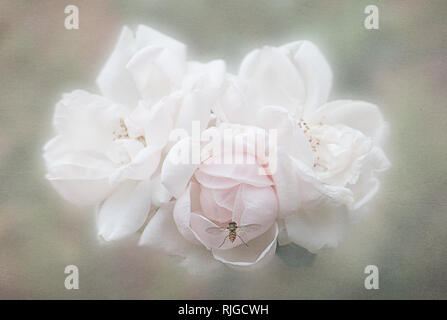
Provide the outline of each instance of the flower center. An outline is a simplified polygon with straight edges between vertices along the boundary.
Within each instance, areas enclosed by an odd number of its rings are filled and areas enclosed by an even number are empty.
[[[132,139],[129,135],[128,129],[123,118],[120,118],[120,124],[119,128],[114,131],[113,134],[114,135],[113,140],[126,139]],[[145,137],[143,136],[139,136],[134,138],[133,139],[139,142],[145,147],[147,147],[147,143]]]
[[[298,125],[303,131],[303,132],[307,138],[312,149],[312,150],[316,155],[313,166],[315,168],[319,168],[325,171],[329,170],[328,169],[327,167],[321,164],[319,153],[320,153],[321,142],[319,138],[315,137],[314,133],[316,129],[320,129],[323,125],[322,121],[317,123],[317,124],[310,125],[302,118],[298,121]]]

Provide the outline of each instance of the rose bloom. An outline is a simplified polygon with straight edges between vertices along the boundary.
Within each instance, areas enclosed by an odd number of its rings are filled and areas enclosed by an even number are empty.
[[[191,246],[210,250],[215,259],[229,265],[243,267],[255,265],[262,261],[267,262],[275,253],[278,228],[276,221],[278,213],[278,203],[273,181],[260,159],[254,154],[248,152],[245,145],[247,141],[243,139],[234,142],[235,149],[225,149],[213,152],[199,164],[185,163],[179,163],[173,160],[175,154],[188,151],[191,147],[191,138],[185,138],[172,147],[166,159],[162,171],[162,181],[170,192],[178,198],[172,208],[173,219],[170,224],[175,224],[176,230],[171,229],[177,236],[163,232],[164,241],[169,244],[172,238],[181,235],[183,243],[187,243]],[[141,243],[145,245],[154,245],[153,235],[157,220],[149,222],[141,238]],[[233,242],[228,238],[229,232],[225,229],[231,222],[235,222],[239,228],[235,231],[237,235]],[[187,255],[190,248],[183,252],[178,251],[173,253],[181,255]],[[154,218],[161,219],[160,215],[164,213],[157,212]],[[249,226],[248,230],[244,231],[244,226]]]
[[[47,168],[47,177],[55,188],[65,199],[80,205],[98,204],[97,222],[99,235],[106,240],[113,240],[125,237],[139,230],[147,220],[151,207],[158,206],[170,200],[170,195],[160,183],[160,165],[167,150],[169,134],[173,128],[184,128],[189,131],[191,121],[198,120],[206,127],[210,118],[210,106],[214,102],[223,78],[225,67],[223,61],[218,60],[205,64],[193,61],[186,61],[186,45],[145,26],[139,26],[135,34],[125,26],[114,50],[97,79],[101,95],[92,94],[78,89],[64,96],[57,104],[54,119],[56,136],[47,143],[44,149],[44,157]]]
[[[193,140],[188,137],[181,140],[174,145],[164,161],[161,175],[163,185],[177,199],[169,206],[163,207],[156,213],[144,230],[140,243],[157,248],[161,246],[169,253],[189,258],[204,257],[203,250],[209,249],[215,259],[233,267],[243,268],[264,265],[274,256],[279,231],[277,221],[282,203],[286,206],[293,202],[308,202],[315,200],[328,192],[323,185],[304,172],[283,172],[278,174],[272,166],[273,150],[268,147],[265,155],[253,146],[253,140],[248,137],[260,131],[267,137],[266,130],[257,127],[222,124],[208,129],[203,134],[214,132],[223,136],[229,132],[232,147],[210,148],[211,152],[202,154],[202,161],[198,164],[181,161],[178,155],[192,150]],[[287,193],[288,188],[298,183],[303,191],[298,198],[290,199]],[[229,238],[228,224],[234,221],[240,229],[235,230],[237,235],[233,243]],[[277,158],[283,167],[282,161],[288,163],[289,158],[282,154]],[[191,263],[196,266],[200,263]]]
[[[314,251],[326,246],[332,247],[336,246],[344,234],[348,225],[359,217],[365,204],[375,195],[379,188],[379,181],[375,174],[389,168],[389,162],[381,148],[387,126],[377,106],[363,101],[343,100],[327,102],[332,82],[332,72],[324,57],[315,45],[307,41],[297,41],[278,47],[264,47],[251,52],[242,60],[238,75],[227,75],[223,88],[223,94],[213,109],[219,121],[259,126],[267,129],[275,127],[278,131],[278,142],[288,147],[282,148],[290,159],[288,163],[283,161],[278,169],[279,173],[299,171],[304,172],[326,186],[328,193],[319,198],[318,202],[303,203],[298,201],[284,205],[280,203],[281,229],[280,239],[281,243],[293,242]],[[300,188],[299,180],[291,173],[287,194],[287,199],[299,199],[301,194],[306,191]],[[338,190],[337,194],[343,196],[334,196],[333,190]]]

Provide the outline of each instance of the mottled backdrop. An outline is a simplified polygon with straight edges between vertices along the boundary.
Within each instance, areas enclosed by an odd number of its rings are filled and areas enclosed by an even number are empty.
[[[446,268],[447,264],[447,59],[447,1],[317,1],[205,0],[183,1],[75,1],[0,1],[0,7],[0,298],[70,299],[75,298],[265,298],[356,299],[447,298]],[[356,226],[337,249],[325,249],[315,258],[300,252],[301,260],[293,261],[284,253],[265,269],[250,273],[239,272],[223,267],[221,271],[208,276],[192,276],[176,264],[176,259],[147,249],[135,247],[132,239],[124,243],[100,245],[96,237],[92,208],[78,208],[63,201],[44,178],[42,147],[52,134],[52,111],[62,92],[78,88],[96,91],[94,79],[111,51],[123,24],[135,25],[140,23],[147,24],[189,44],[191,57],[202,59],[223,58],[229,62],[230,71],[236,71],[240,60],[251,49],[265,44],[278,45],[291,40],[306,39],[314,41],[324,52],[334,71],[334,89],[331,98],[353,98],[366,100],[379,104],[392,129],[386,150],[394,167],[382,176],[382,187],[373,204],[374,214]],[[380,30],[370,31],[363,27],[364,9],[367,4],[377,4],[380,11]],[[64,29],[64,7],[71,3],[80,8],[80,30],[70,31]],[[374,264],[380,268],[380,290],[364,290],[364,266]],[[64,287],[64,267],[69,264],[78,265],[80,272],[80,289],[68,291]]]

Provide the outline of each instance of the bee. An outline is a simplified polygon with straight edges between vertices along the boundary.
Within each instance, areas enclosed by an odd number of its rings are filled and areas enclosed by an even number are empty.
[[[222,247],[228,237],[228,239],[233,243],[238,237],[248,248],[248,245],[238,233],[238,231],[242,231],[251,232],[258,230],[260,226],[259,224],[250,224],[246,225],[238,226],[236,222],[232,221],[230,221],[227,227],[210,227],[206,229],[206,230],[209,234],[218,235],[228,232],[223,241],[219,247],[219,248]]]

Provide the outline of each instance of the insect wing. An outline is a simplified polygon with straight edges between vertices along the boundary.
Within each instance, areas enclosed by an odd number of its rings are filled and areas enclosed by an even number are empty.
[[[257,231],[262,226],[259,224],[250,224],[246,225],[243,225],[238,227],[239,230],[246,232],[244,233],[249,233]]]
[[[205,231],[210,234],[215,235],[217,235],[224,234],[226,230],[226,228],[220,227],[210,227],[205,230]]]

